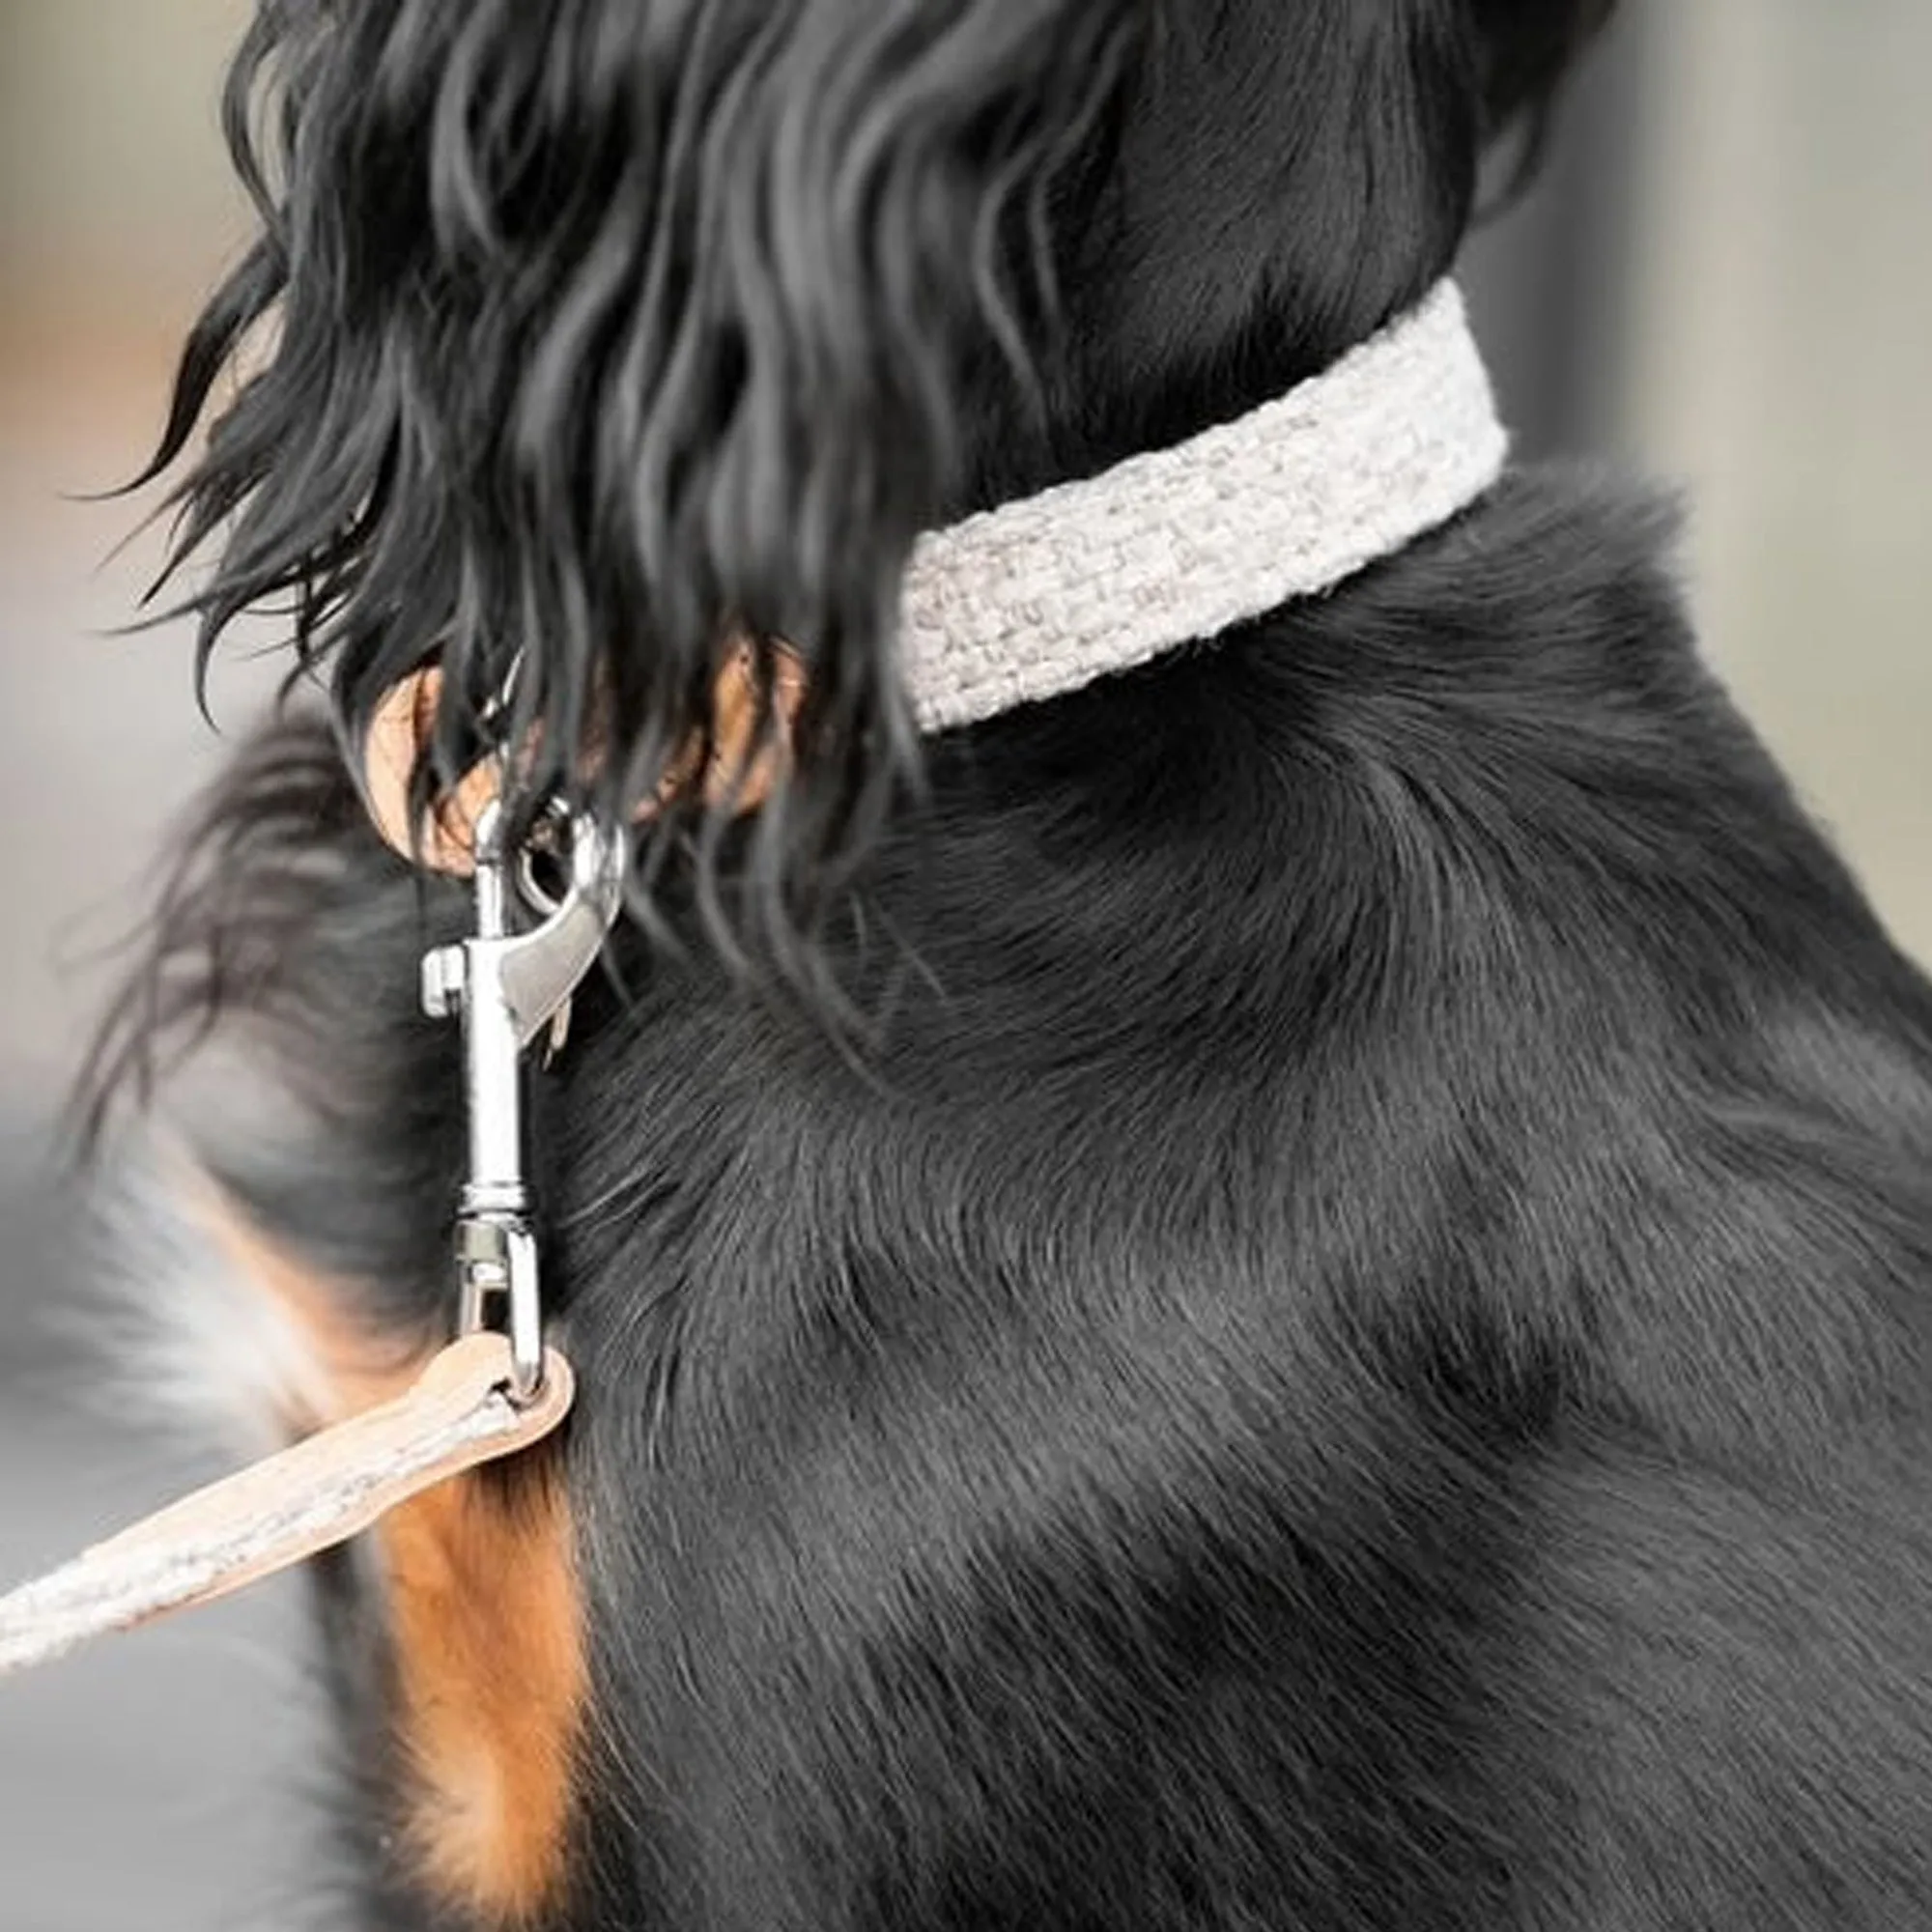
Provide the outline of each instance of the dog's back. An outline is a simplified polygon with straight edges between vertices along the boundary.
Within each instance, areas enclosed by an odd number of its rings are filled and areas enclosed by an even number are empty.
[[[806,721],[796,796],[764,821],[662,848],[654,933],[631,932],[538,1096],[557,1322],[585,1386],[558,1487],[521,1477],[478,1492],[463,1585],[399,1600],[346,1571],[329,1585],[349,1724],[371,1743],[361,1838],[373,1910],[587,1927],[1711,1928],[1904,1926],[1932,1912],[1932,1535],[1923,1455],[1932,1228],[1932,992],[1897,953],[1693,654],[1654,509],[1565,472],[1515,473],[1463,518],[1344,586],[1140,670],[931,741],[903,798],[866,613],[921,524],[1197,426],[1325,363],[1430,285],[1463,228],[1479,128],[1535,96],[1568,41],[1497,3],[1176,7],[1112,34],[980,1],[946,33],[747,28],[734,72],[835,83],[841,47],[875,90],[831,130],[895,153],[872,174],[882,289],[843,290],[821,321],[855,343],[818,365],[795,262],[704,278],[692,311],[746,357],[705,477],[652,455],[659,562],[697,613],[661,691],[598,626],[561,622],[543,690],[674,744],[720,598],[806,641],[825,708]],[[215,856],[163,941],[162,1002],[268,1015],[308,1113],[286,1147],[209,1143],[209,1157],[260,1224],[384,1331],[426,1327],[446,1296],[440,1226],[461,1153],[452,1045],[412,1013],[424,932],[460,913],[380,845],[323,730],[296,724],[257,747],[212,811]],[[1052,168],[1043,219],[1076,207],[1097,241],[1057,240],[1061,306],[1015,304],[1012,328],[1069,331],[1030,413],[974,354],[933,350],[964,462],[867,440],[923,429],[927,402],[853,358],[944,286],[922,225],[981,212],[1007,107]],[[666,319],[608,298],[579,372],[522,392],[535,453],[451,441],[438,461],[519,464],[548,559],[466,582],[535,599],[570,571],[675,628],[680,596],[631,577],[541,446],[648,387]],[[444,524],[389,495],[331,570],[351,713],[422,647],[392,637],[407,530],[423,585],[499,506]],[[231,570],[244,588],[319,568],[314,551],[273,550],[301,495],[266,427],[337,420],[357,374],[345,349],[322,402],[287,372],[205,474],[266,504]],[[502,8],[444,45],[436,9],[395,0],[384,45],[412,109],[535,56]],[[766,128],[719,86],[732,135],[687,181],[754,257],[765,217],[731,192],[818,125],[784,98]],[[370,48],[307,48],[319,153],[365,154]],[[410,344],[422,316],[353,283],[347,246],[310,323]],[[700,468],[704,404],[666,376],[638,419]],[[882,101],[944,104],[973,100],[939,174]],[[663,8],[668,97],[717,54],[692,5]],[[814,445],[740,434],[759,405],[837,415]],[[794,924],[786,867],[842,859],[837,895]],[[559,90],[573,32],[638,13],[613,0],[552,21]],[[753,461],[800,463],[792,497],[734,495]],[[392,448],[385,489],[460,490]],[[482,683],[488,629],[457,630],[449,662]],[[774,400],[759,385],[812,369],[827,390]],[[718,964],[720,926],[752,953],[750,981]],[[298,249],[262,286],[301,303]],[[700,512],[723,499],[754,526],[724,538]]]

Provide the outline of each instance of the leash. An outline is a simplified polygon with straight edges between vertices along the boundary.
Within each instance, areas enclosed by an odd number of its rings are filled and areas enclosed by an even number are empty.
[[[348,1541],[409,1499],[459,1473],[526,1449],[552,1433],[569,1410],[574,1387],[568,1363],[554,1350],[547,1354],[539,1391],[525,1405],[512,1398],[516,1368],[506,1336],[477,1331],[441,1350],[406,1395],[303,1440],[156,1514],[0,1601],[0,1675],[48,1662],[97,1636],[136,1627],[171,1612],[209,1604]]]
[[[475,934],[422,960],[422,1006],[433,1017],[461,1017],[469,1121],[468,1171],[458,1198],[454,1240],[458,1334],[401,1397],[329,1427],[181,1500],[0,1600],[0,1676],[51,1661],[94,1637],[213,1601],[347,1542],[412,1498],[460,1473],[522,1452],[554,1432],[570,1409],[575,1382],[565,1356],[544,1344],[538,1246],[524,1161],[522,1056],[540,1037],[559,1038],[574,996],[622,907],[626,838],[555,808],[544,821],[543,842],[568,868],[568,885],[554,899],[535,879],[536,846],[511,853],[501,844],[505,814],[494,800],[477,815],[472,843]],[[519,911],[541,922],[519,931]]]

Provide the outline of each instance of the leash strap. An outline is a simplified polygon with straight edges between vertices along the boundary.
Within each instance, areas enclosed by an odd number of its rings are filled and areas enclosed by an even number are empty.
[[[463,1019],[470,1157],[455,1223],[459,1339],[437,1355],[406,1395],[324,1431],[161,1511],[51,1574],[0,1599],[0,1676],[50,1661],[94,1637],[215,1600],[350,1540],[410,1498],[468,1469],[517,1453],[551,1434],[569,1410],[575,1385],[566,1360],[544,1344],[533,1200],[523,1174],[522,1053],[549,1029],[554,1037],[622,906],[627,841],[565,811],[551,816],[567,880],[559,899],[538,886],[527,851],[510,851],[501,840],[505,814],[494,801],[478,818],[474,857],[475,936],[425,957],[421,988],[427,1012]],[[520,909],[543,915],[534,927],[520,923]]]
[[[209,1486],[0,1600],[0,1676],[51,1661],[90,1639],[216,1600],[351,1540],[399,1505],[456,1474],[518,1453],[549,1435],[567,1415],[575,1389],[569,1365],[554,1349],[548,1350],[539,1386],[526,1405],[512,1399],[517,1367],[506,1335],[480,1329],[439,1352],[408,1393]]]

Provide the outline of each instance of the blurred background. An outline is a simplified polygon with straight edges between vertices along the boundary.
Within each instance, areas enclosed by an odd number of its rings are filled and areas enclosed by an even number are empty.
[[[1535,195],[1474,243],[1466,275],[1521,449],[1583,454],[1639,468],[1687,494],[1686,570],[1709,652],[1864,878],[1901,943],[1932,961],[1931,529],[1924,472],[1932,442],[1932,8],[1923,0],[1625,0],[1625,15],[1575,94],[1549,168]],[[28,1321],[81,1269],[71,1209],[47,1177],[54,1113],[107,977],[102,953],[131,918],[163,824],[222,746],[196,715],[179,631],[116,638],[156,559],[153,535],[134,535],[142,504],[75,501],[136,469],[158,425],[170,360],[186,321],[244,231],[215,134],[214,93],[248,0],[0,0],[0,1585],[33,1571],[207,1471],[190,1447],[76,1408],[62,1387],[59,1343],[28,1339]],[[317,1728],[291,1592],[272,1589],[215,1613],[154,1631],[0,1691],[0,1932],[204,1932],[331,1922],[307,1887]],[[238,664],[215,678],[216,721],[240,727],[262,702],[268,667]]]

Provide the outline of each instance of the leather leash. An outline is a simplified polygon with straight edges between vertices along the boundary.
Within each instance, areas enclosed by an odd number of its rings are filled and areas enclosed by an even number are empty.
[[[554,1432],[570,1408],[574,1386],[568,1361],[551,1350],[535,1398],[521,1406],[510,1396],[514,1372],[509,1340],[501,1334],[477,1331],[440,1350],[404,1396],[321,1432],[148,1518],[50,1574],[0,1600],[0,1675],[48,1662],[97,1636],[211,1603],[348,1541],[409,1499],[463,1471],[521,1452]]]
[[[525,1450],[553,1432],[569,1412],[575,1382],[566,1359],[544,1345],[537,1241],[523,1163],[522,1054],[561,1019],[622,907],[626,839],[561,812],[552,815],[569,880],[560,899],[549,900],[529,875],[528,852],[511,853],[498,840],[504,815],[493,800],[479,813],[469,842],[476,932],[422,960],[422,1004],[430,1014],[463,1021],[469,1158],[454,1222],[457,1336],[400,1398],[337,1423],[157,1513],[46,1577],[0,1599],[0,1675],[50,1661],[92,1637],[213,1601],[350,1540],[394,1508],[458,1473]],[[536,925],[518,930],[518,904],[544,915]]]
[[[471,878],[475,932],[422,960],[423,1009],[463,1023],[469,1150],[454,1227],[457,1335],[401,1397],[336,1423],[163,1510],[0,1600],[0,1676],[52,1660],[93,1637],[212,1602],[349,1541],[403,1503],[460,1473],[522,1452],[553,1433],[568,1413],[576,1384],[566,1358],[544,1341],[536,1227],[523,1162],[522,1055],[542,1037],[559,1041],[573,996],[621,912],[628,839],[556,809],[541,826],[567,880],[557,898],[538,885],[529,852],[503,848],[498,757],[469,771],[412,834],[409,780],[435,714],[440,673],[431,667],[402,681],[381,705],[364,752],[363,793],[377,830],[398,852],[430,868]],[[659,798],[694,783],[738,811],[755,809],[781,775],[805,677],[798,658],[781,646],[773,655],[776,737],[757,744],[760,712],[746,648],[725,653],[716,686],[710,765],[689,757],[668,776]]]
[[[622,906],[627,838],[557,809],[543,821],[567,882],[554,899],[536,881],[529,852],[505,849],[495,762],[469,774],[423,840],[407,839],[408,775],[414,749],[397,739],[395,720],[419,732],[434,697],[433,673],[419,673],[390,697],[388,734],[373,733],[364,786],[379,831],[401,849],[471,878],[476,928],[469,938],[423,958],[421,999],[429,1014],[462,1020],[469,1151],[455,1220],[456,1336],[401,1397],[341,1421],[178,1502],[0,1600],[0,1676],[52,1660],[93,1637],[213,1601],[348,1541],[401,1504],[459,1473],[524,1451],[552,1433],[569,1412],[575,1384],[568,1361],[544,1342],[537,1237],[524,1166],[523,1053],[565,1022],[574,992],[596,960]]]

